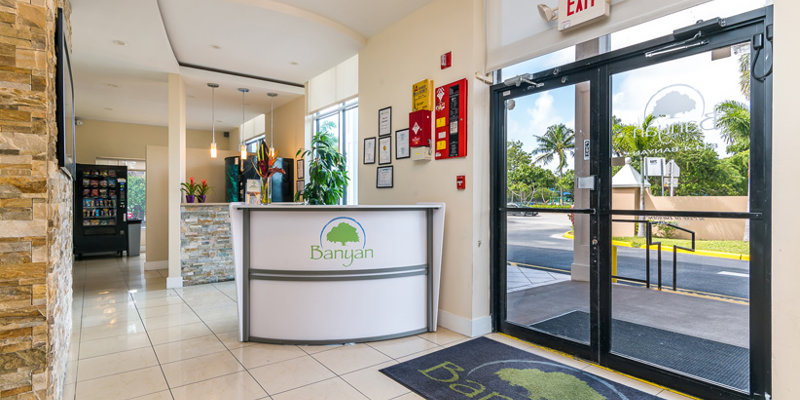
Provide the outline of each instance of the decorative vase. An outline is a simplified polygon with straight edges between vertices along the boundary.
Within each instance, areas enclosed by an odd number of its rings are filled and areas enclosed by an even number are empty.
[[[195,195],[186,195],[186,202],[189,203],[194,203],[195,199]]]
[[[206,197],[206,195],[198,195],[197,198],[197,202],[200,203],[205,203]]]
[[[267,205],[271,203],[271,177],[267,178],[263,178],[261,182],[261,205]]]

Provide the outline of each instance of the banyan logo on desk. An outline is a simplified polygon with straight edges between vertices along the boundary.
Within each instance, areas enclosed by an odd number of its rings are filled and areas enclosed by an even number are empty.
[[[366,233],[362,225],[355,219],[348,217],[338,217],[332,219],[324,225],[320,233],[319,240],[319,245],[310,245],[310,259],[315,261],[322,260],[342,260],[342,267],[349,267],[353,264],[354,260],[366,259],[370,259],[374,257],[374,250],[366,247],[367,241]]]

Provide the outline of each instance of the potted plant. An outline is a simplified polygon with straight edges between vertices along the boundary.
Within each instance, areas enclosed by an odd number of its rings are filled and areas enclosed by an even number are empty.
[[[190,177],[188,182],[181,183],[181,191],[185,194],[186,202],[189,203],[194,203],[195,197],[196,194],[200,185],[196,184],[193,177]]]
[[[271,203],[271,188],[270,179],[274,173],[281,173],[285,174],[285,170],[281,168],[275,168],[274,165],[277,159],[277,152],[274,148],[266,146],[265,140],[261,140],[258,145],[258,149],[256,159],[252,161],[254,168],[261,179],[261,204],[265,205]]]
[[[344,156],[339,152],[336,138],[330,131],[333,123],[325,123],[317,133],[313,136],[310,150],[299,149],[295,157],[302,159],[308,157],[312,158],[308,164],[308,181],[302,191],[295,194],[295,201],[299,201],[301,195],[306,204],[317,205],[333,205],[338,204],[344,195],[348,178],[346,170],[346,162]]]
[[[207,185],[207,181],[203,178],[200,185],[197,185],[197,197],[198,203],[205,203],[207,193],[212,189],[211,187]]]

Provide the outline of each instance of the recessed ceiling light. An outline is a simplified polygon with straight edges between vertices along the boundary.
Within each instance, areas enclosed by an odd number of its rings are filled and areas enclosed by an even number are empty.
[[[127,46],[128,43],[126,41],[120,40],[113,40],[112,43],[119,46]]]
[[[296,61],[291,61],[290,64],[294,66],[296,66],[300,64]]]
[[[210,45],[210,47],[211,47],[216,50],[222,49],[221,48],[221,46],[217,45]]]
[[[107,83],[106,86],[113,88],[119,88],[119,86],[115,84],[111,83]]]

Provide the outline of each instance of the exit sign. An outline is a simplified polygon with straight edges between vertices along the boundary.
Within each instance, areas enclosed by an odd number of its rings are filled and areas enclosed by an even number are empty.
[[[559,0],[558,15],[558,28],[560,31],[570,29],[600,18],[610,16],[610,0]]]

